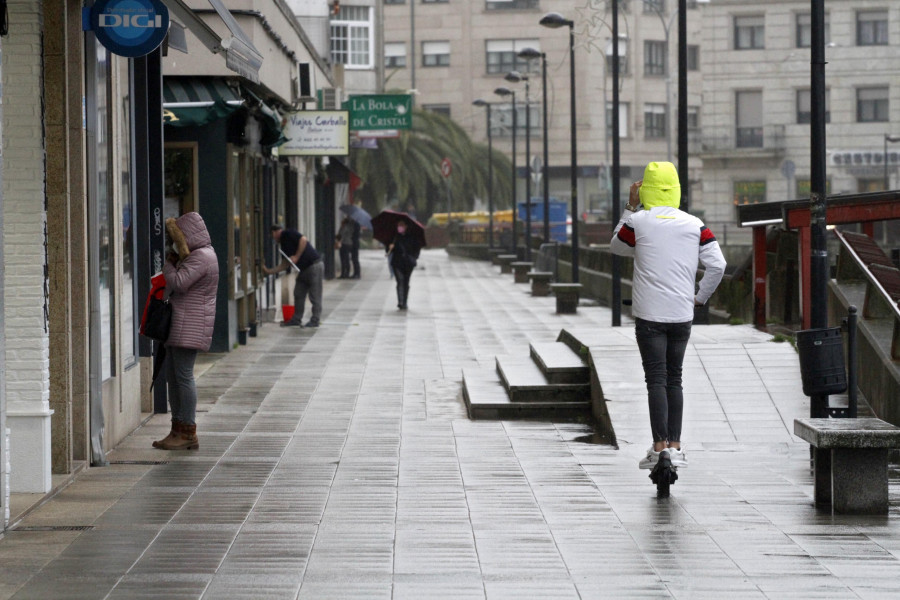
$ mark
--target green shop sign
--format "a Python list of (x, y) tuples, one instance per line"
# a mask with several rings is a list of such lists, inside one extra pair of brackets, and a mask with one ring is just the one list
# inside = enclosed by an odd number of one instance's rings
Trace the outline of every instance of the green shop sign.
[(342, 108), (350, 112), (350, 131), (366, 131), (389, 130), (410, 129), (412, 122), (412, 100), (410, 94), (402, 95), (363, 95), (351, 96), (348, 101), (343, 103)]

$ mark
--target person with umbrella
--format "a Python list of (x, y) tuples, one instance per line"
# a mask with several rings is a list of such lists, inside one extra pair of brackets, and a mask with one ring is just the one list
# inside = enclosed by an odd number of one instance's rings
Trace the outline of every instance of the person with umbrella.
[[(346, 279), (351, 278), (350, 267), (354, 244), (354, 226), (355, 222), (348, 217), (344, 217), (342, 221), (336, 236), (336, 247), (338, 248), (340, 256), (341, 268), (339, 279)], [(358, 228), (358, 223), (355, 227)]]
[[(350, 219), (349, 223), (352, 228), (351, 240), (353, 245), (349, 247), (349, 259), (352, 263), (353, 268), (352, 275), (347, 275), (348, 278), (360, 279), (360, 265), (359, 258), (360, 236), (362, 228), (372, 229), (371, 217), (368, 212), (356, 205), (350, 204), (345, 204), (340, 206), (340, 210)], [(342, 263), (342, 278), (344, 275), (344, 254), (342, 249), (341, 257)]]
[(385, 243), (388, 233), (384, 228), (388, 223), (392, 223), (394, 227), (393, 235), (387, 243), (387, 251), (390, 264), (395, 274), (398, 305), (399, 309), (406, 310), (411, 274), (417, 263), (421, 248), (425, 245), (424, 234), (424, 228), (417, 222), (404, 213), (397, 213), (390, 211), (383, 211), (373, 221), (374, 231), (378, 240)]

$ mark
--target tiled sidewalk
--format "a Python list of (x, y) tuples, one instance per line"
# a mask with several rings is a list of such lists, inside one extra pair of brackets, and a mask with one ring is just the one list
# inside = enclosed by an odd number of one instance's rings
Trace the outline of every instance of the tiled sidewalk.
[[(636, 464), (649, 442), (645, 393), (631, 326), (611, 329), (608, 309), (583, 306), (576, 315), (555, 315), (553, 298), (536, 298), (488, 263), (449, 258), (443, 251), (426, 251), (412, 279), (409, 312), (398, 311), (382, 253), (363, 253), (363, 279), (326, 283), (324, 326), (315, 331), (264, 326), (248, 345), (217, 360), (200, 378), (199, 452), (166, 454), (149, 447), (169, 429), (166, 416), (157, 416), (110, 454), (110, 467), (90, 470), (0, 540), (0, 598), (301, 598), (305, 599), (636, 598), (891, 598), (900, 596), (900, 531), (896, 480), (892, 480), (892, 513), (886, 518), (834, 517), (813, 508), (807, 446), (791, 435), (793, 418), (807, 414), (794, 349), (748, 327), (696, 327), (686, 362), (687, 405), (685, 435), (690, 465), (664, 501)], [(585, 443), (592, 431), (585, 425), (538, 422), (470, 422), (466, 417), (459, 384), (462, 366), (491, 364), (497, 354), (527, 355), (528, 341), (552, 341), (563, 327), (596, 332), (593, 348), (620, 448)]]

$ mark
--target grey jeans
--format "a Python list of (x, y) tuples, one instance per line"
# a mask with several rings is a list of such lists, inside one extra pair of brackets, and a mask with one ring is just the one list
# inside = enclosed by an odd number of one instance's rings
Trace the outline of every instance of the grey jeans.
[(648, 396), (652, 436), (654, 442), (680, 442), (683, 408), (682, 365), (690, 335), (692, 322), (676, 323), (660, 323), (635, 318), (635, 331), (644, 370)]
[(168, 385), (168, 396), (172, 415), (172, 419), (189, 425), (194, 425), (197, 401), (197, 395), (193, 370), (198, 351), (194, 349), (166, 346), (166, 378)]
[(311, 306), (311, 321), (318, 323), (321, 317), (324, 271), (324, 264), (320, 259), (319, 261), (302, 270), (297, 276), (294, 289), (294, 295), (295, 313), (290, 322), (301, 323), (305, 307), (305, 300), (308, 295)]

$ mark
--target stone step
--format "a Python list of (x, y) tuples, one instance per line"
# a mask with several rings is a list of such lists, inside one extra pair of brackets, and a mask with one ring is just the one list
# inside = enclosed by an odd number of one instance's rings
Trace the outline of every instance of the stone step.
[(581, 417), (589, 416), (591, 412), (591, 405), (589, 400), (573, 402), (512, 402), (495, 369), (483, 367), (465, 367), (463, 371), (463, 395), (469, 417), (473, 420), (568, 420)]
[(537, 365), (531, 358), (518, 358), (506, 356), (497, 356), (496, 361), (496, 370), (512, 402), (518, 403), (523, 402), (590, 402), (590, 383), (551, 383)]
[(530, 354), (535, 363), (545, 376), (548, 382), (556, 384), (579, 383), (585, 384), (590, 382), (590, 370), (584, 360), (566, 344), (561, 342), (548, 342), (538, 343), (530, 343)]

